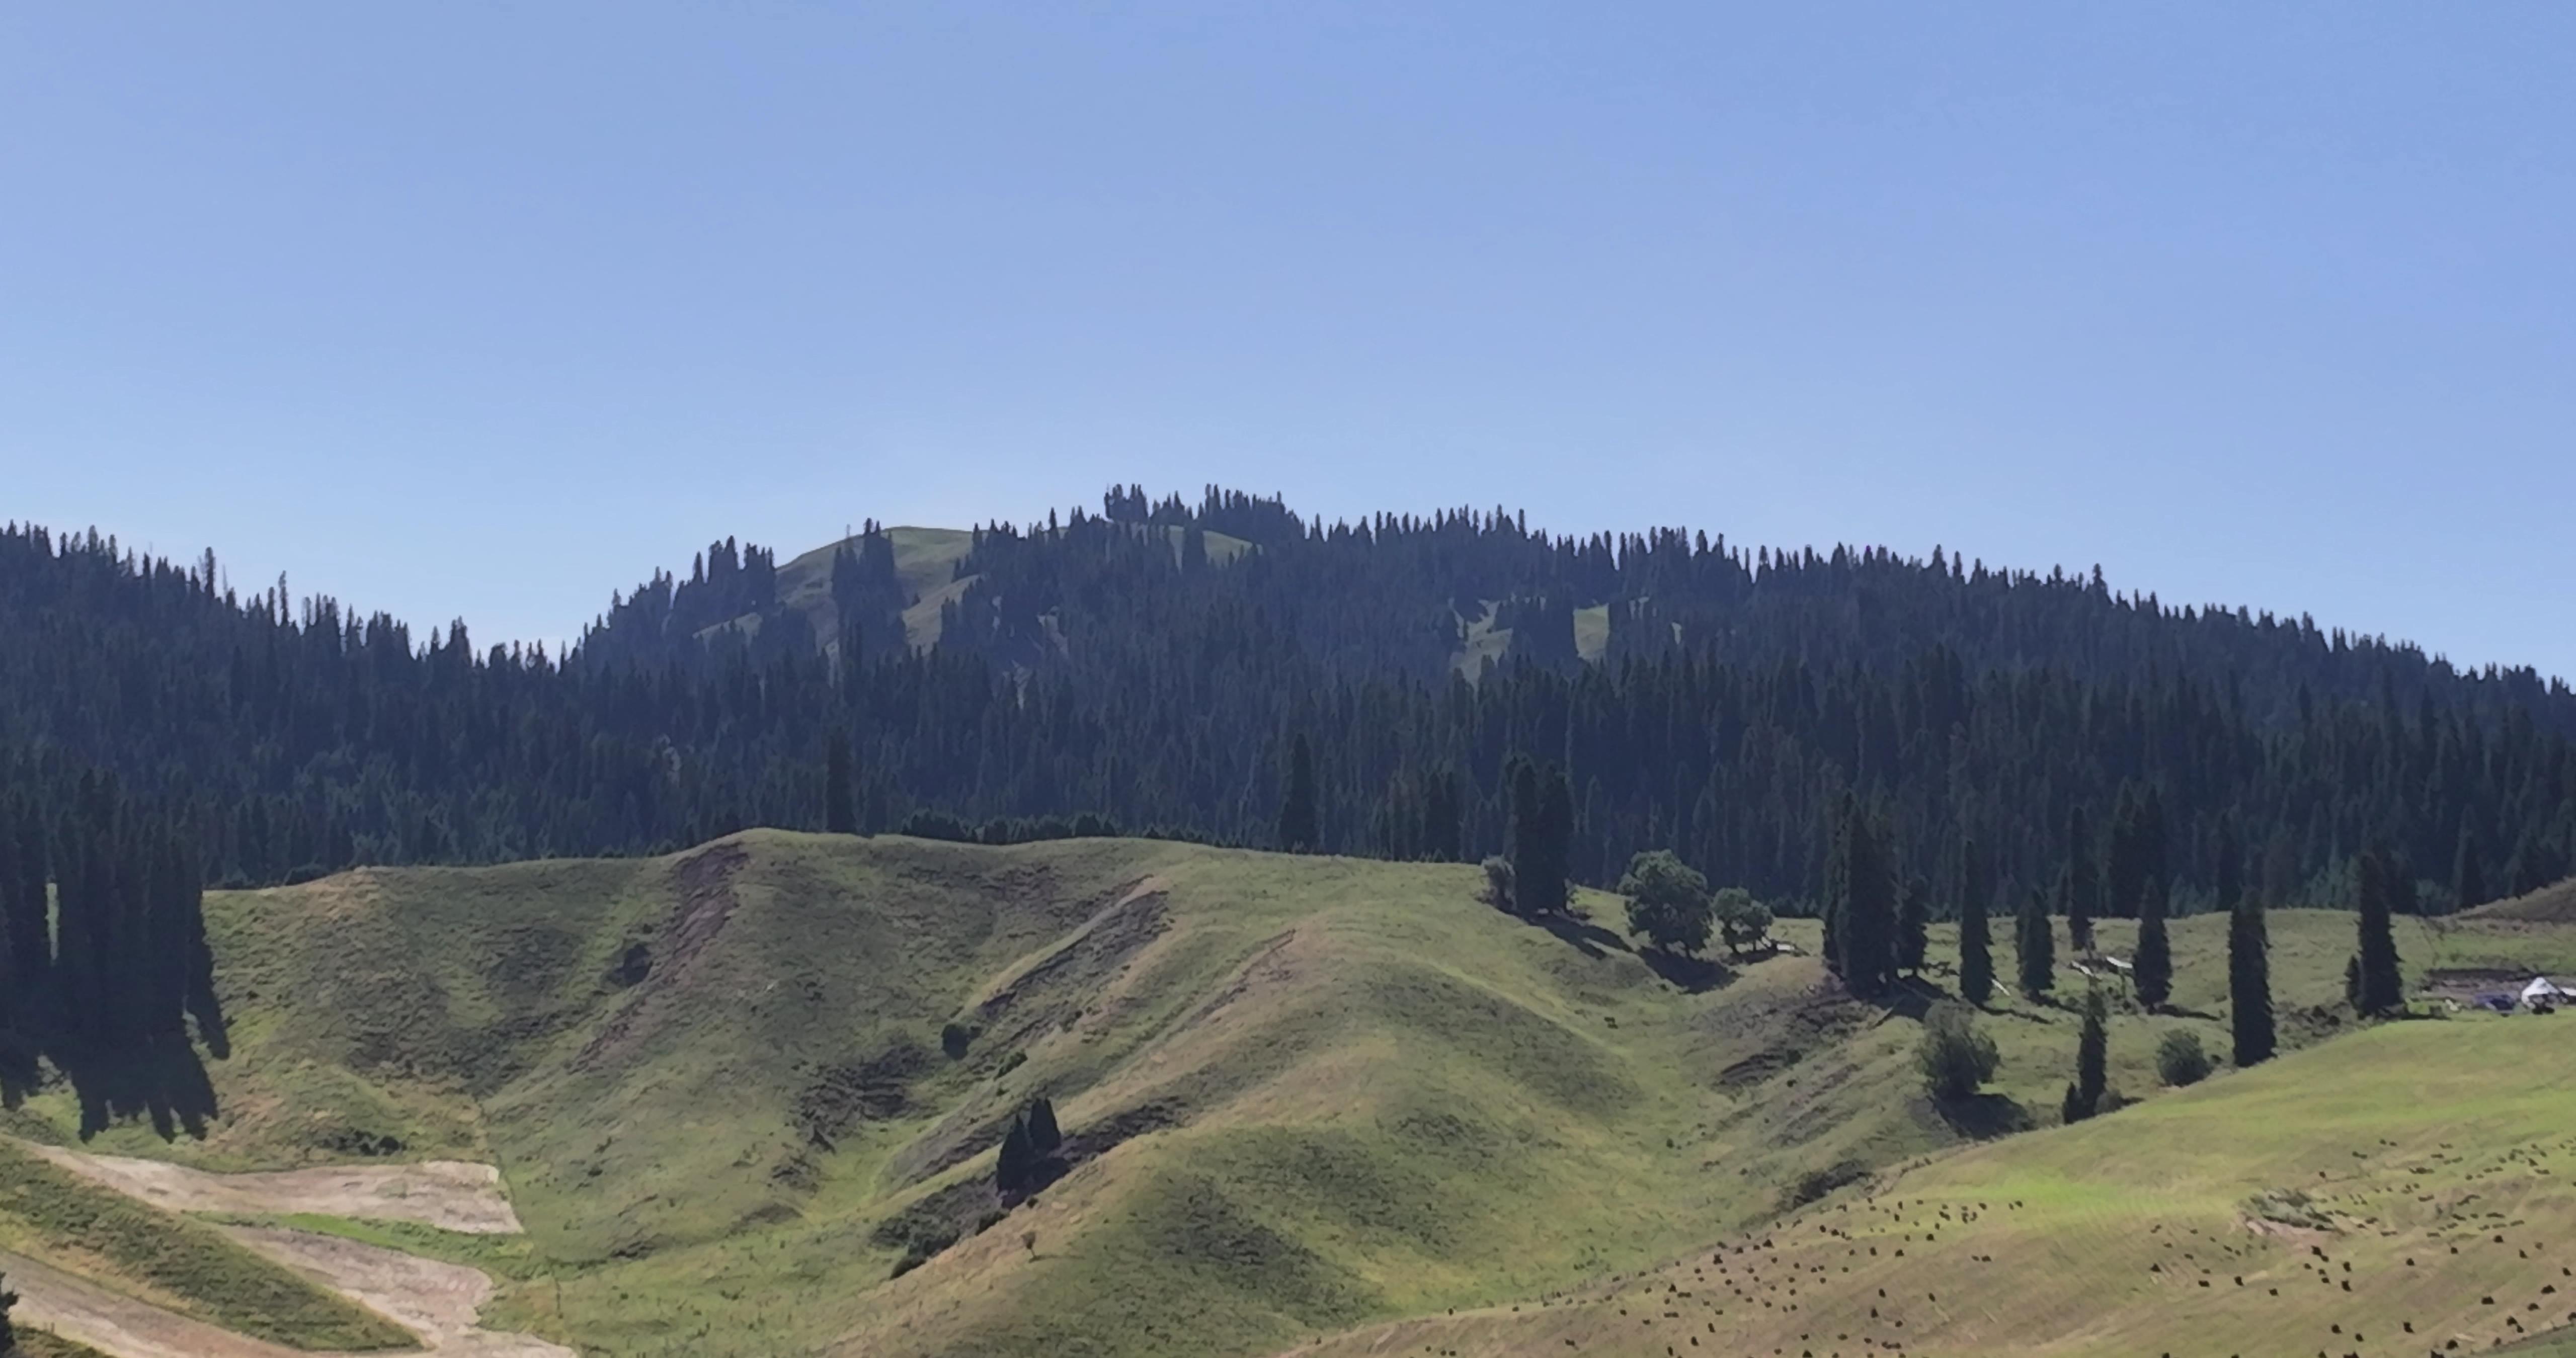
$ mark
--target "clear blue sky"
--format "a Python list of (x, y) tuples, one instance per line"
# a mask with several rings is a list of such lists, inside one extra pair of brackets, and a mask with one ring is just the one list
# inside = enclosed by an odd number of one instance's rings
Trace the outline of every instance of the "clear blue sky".
[(1504, 502), (1561, 531), (1688, 523), (1745, 543), (1941, 545), (1999, 565), (2105, 567), (2117, 587), (2276, 609), (2484, 661), (2576, 674), (2576, 6), (1242, 4), (254, 3), (0, 5), (0, 517), (99, 527), (173, 555), (212, 545), (246, 588), (275, 578), (428, 623), (463, 614), (483, 640), (568, 636), (619, 588), (727, 533), (802, 551), (861, 518), (956, 525), (1092, 502), (1110, 480), (1275, 491), (1328, 516)]

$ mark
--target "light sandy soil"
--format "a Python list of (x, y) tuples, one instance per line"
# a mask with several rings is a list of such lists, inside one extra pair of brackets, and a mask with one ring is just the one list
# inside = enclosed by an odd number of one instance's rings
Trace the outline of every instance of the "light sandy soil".
[(271, 1228), (226, 1228), (238, 1240), (420, 1333), (427, 1348), (459, 1358), (576, 1358), (575, 1351), (528, 1335), (486, 1331), (477, 1324), (478, 1311), (494, 1292), (493, 1280), (478, 1270), (322, 1234)]
[(48, 1330), (120, 1358), (312, 1358), (316, 1356), (241, 1336), (117, 1294), (87, 1281), (15, 1255), (0, 1252), (0, 1269), (22, 1298), (12, 1315), (15, 1321), (30, 1328)]
[(347, 1166), (264, 1173), (216, 1174), (160, 1162), (85, 1154), (59, 1147), (27, 1144), (26, 1148), (62, 1167), (134, 1197), (171, 1211), (282, 1215), (304, 1213), (366, 1219), (412, 1221), (462, 1233), (515, 1235), (523, 1229), (492, 1166), (450, 1161), (381, 1166)]

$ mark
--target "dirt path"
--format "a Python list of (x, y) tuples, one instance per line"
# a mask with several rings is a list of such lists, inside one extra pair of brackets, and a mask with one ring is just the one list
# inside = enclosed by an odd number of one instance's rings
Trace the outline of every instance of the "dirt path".
[(25, 1148), (72, 1172), (170, 1211), (282, 1215), (299, 1213), (416, 1222), (467, 1234), (517, 1234), (523, 1230), (492, 1166), (449, 1161), (383, 1166), (351, 1166), (262, 1173), (216, 1174), (160, 1162), (92, 1155), (57, 1147), (29, 1144)]

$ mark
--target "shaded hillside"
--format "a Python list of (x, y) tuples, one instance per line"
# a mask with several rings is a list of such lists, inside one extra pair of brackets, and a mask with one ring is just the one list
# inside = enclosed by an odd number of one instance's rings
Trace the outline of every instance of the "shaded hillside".
[[(201, 1144), (115, 1128), (92, 1147), (234, 1169), (391, 1157), (497, 1160), (531, 1235), (490, 1325), (536, 1331), (595, 1355), (966, 1354), (1250, 1354), (1348, 1325), (1526, 1296), (1596, 1272), (1638, 1269), (1835, 1181), (2014, 1126), (2052, 1121), (2075, 1042), (2066, 1008), (2005, 999), (1988, 1022), (2005, 1056), (1994, 1098), (1963, 1115), (1920, 1098), (1911, 1017), (1849, 1001), (1810, 956), (1781, 956), (1671, 981), (1599, 925), (1531, 926), (1479, 902), (1475, 868), (1257, 854), (1139, 841), (1076, 841), (1005, 848), (755, 831), (666, 858), (363, 872), (207, 901), (236, 1051), (211, 1069), (223, 1111)], [(2121, 1015), (2110, 1043), (2113, 1084), (2150, 1095), (2157, 1039), (2181, 1027), (2223, 1050), (2223, 920), (2176, 924), (2176, 1015)], [(2293, 1045), (2335, 1033), (2350, 916), (2286, 910), (2272, 916), (2274, 987)], [(1041, 1094), (1062, 1119), (1064, 1176), (996, 1222), (995, 1149), (1014, 1114)], [(56, 1089), (7, 1117), (21, 1133), (68, 1138), (78, 1109)], [(1933, 932), (1932, 978), (1946, 984), (1954, 943)], [(2108, 922), (2103, 945), (2125, 950), (2130, 925)], [(1785, 929), (1812, 953), (1813, 926)]]

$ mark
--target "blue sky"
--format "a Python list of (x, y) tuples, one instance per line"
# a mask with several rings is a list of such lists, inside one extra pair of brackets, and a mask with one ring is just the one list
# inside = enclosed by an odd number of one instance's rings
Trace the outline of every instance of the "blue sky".
[(2117, 587), (2293, 612), (2450, 654), (2576, 676), (2576, 80), (2576, 9), (2561, 5), (883, 5), (448, 0), (444, 3), (0, 6), (0, 517), (100, 528), (175, 555), (212, 545), (246, 588), (276, 577), (426, 623), (462, 614), (482, 639), (568, 636), (620, 588), (728, 533), (801, 551), (862, 518), (955, 525), (1093, 502), (1109, 481), (1278, 491), (1325, 515), (1506, 503), (1567, 532), (1685, 523), (1746, 543), (1940, 545), (1998, 565), (2104, 567)]

